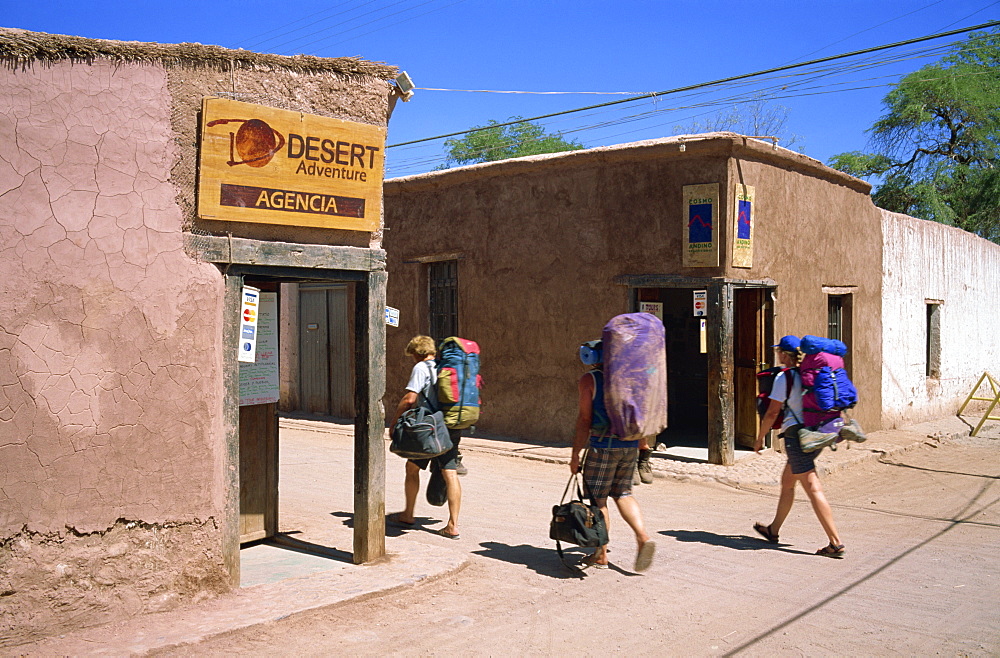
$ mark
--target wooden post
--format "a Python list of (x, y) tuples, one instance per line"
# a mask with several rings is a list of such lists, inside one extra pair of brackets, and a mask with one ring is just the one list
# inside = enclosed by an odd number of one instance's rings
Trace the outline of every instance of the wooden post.
[(225, 439), (225, 454), (222, 476), (224, 480), (224, 504), (222, 528), (222, 546), (223, 560), (230, 577), (230, 585), (235, 588), (240, 586), (240, 489), (239, 472), (240, 464), (239, 441), (239, 365), (237, 359), (237, 352), (239, 344), (239, 321), (242, 298), (243, 277), (239, 275), (224, 274), (225, 289), (222, 324), (223, 334), (222, 346), (223, 380), (224, 388), (223, 411)]
[(373, 561), (385, 555), (385, 475), (384, 412), (382, 400), (385, 390), (385, 313), (386, 271), (375, 271), (367, 273), (367, 281), (355, 283), (355, 369), (356, 375), (355, 394), (354, 531), (354, 545), (353, 560), (357, 564)]
[(733, 298), (731, 285), (721, 281), (710, 284), (707, 292), (709, 329), (707, 337), (708, 369), (708, 461), (715, 464), (730, 465), (735, 464), (734, 439), (734, 397), (733, 392), (734, 370), (733, 341)]

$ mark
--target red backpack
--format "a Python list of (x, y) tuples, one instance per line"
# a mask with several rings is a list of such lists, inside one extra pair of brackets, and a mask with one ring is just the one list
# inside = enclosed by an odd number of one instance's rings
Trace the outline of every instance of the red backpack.
[[(758, 393), (756, 405), (759, 418), (763, 419), (771, 402), (770, 397), (775, 379), (779, 373), (792, 370), (792, 368), (787, 368), (780, 366), (776, 366), (761, 371), (757, 373)], [(791, 392), (794, 377), (786, 376), (785, 379), (787, 387), (786, 394), (786, 401)], [(780, 429), (783, 421), (782, 414), (779, 414), (773, 424), (771, 429)]]

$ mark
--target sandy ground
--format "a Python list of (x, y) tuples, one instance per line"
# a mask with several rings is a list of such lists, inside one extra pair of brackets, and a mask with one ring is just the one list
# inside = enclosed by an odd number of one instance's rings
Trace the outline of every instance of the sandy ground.
[[(468, 451), (459, 541), (442, 538), (432, 532), (443, 525), (444, 511), (420, 501), (417, 512), (423, 523), (416, 529), (388, 528), (388, 551), (401, 542), (421, 542), (447, 550), (468, 550), (470, 566), (439, 580), (368, 599), (316, 610), (156, 655), (234, 655), (260, 651), (285, 655), (529, 655), (629, 653), (635, 655), (873, 655), (1000, 655), (1000, 483), (1000, 440), (965, 438), (830, 474), (823, 481), (849, 555), (841, 561), (812, 555), (826, 540), (802, 491), (776, 545), (765, 544), (750, 528), (755, 520), (769, 521), (777, 498), (774, 487), (738, 488), (721, 484), (658, 479), (635, 492), (659, 549), (652, 569), (641, 576), (630, 571), (636, 549), (630, 531), (613, 511), (611, 569), (578, 577), (562, 567), (546, 534), (552, 505), (558, 502), (568, 471), (563, 465)], [(295, 430), (282, 435), (281, 530), (303, 540), (343, 549), (350, 546), (350, 515), (336, 510), (351, 509), (350, 438)], [(402, 508), (402, 460), (387, 454), (388, 508)]]

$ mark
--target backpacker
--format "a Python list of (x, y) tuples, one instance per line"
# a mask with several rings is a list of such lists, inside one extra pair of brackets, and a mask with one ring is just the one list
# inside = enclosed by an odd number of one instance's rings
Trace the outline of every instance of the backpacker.
[(481, 378), (479, 374), (480, 364), (480, 349), (476, 342), (456, 337), (448, 337), (442, 341), (438, 354), (438, 376), (437, 383), (438, 405), (443, 412), (446, 426), (451, 429), (464, 429), (473, 426), (478, 420), (480, 413), (480, 398)]
[(602, 331), (602, 343), (604, 366), (604, 402), (613, 435), (625, 439), (654, 436), (667, 427), (666, 367), (665, 332), (662, 322), (654, 315), (646, 313), (631, 313), (616, 316), (609, 321)]
[(805, 355), (799, 366), (804, 391), (803, 400), (804, 424), (808, 427), (816, 427), (840, 416), (840, 411), (854, 407), (858, 400), (856, 388), (849, 378), (844, 367), (843, 357), (848, 349), (842, 341), (807, 335), (802, 338), (800, 348)]
[[(757, 373), (758, 393), (756, 404), (757, 412), (760, 419), (763, 419), (766, 414), (771, 402), (770, 395), (773, 389), (773, 385), (778, 373), (787, 372), (792, 369), (781, 366), (770, 367)], [(786, 401), (791, 393), (792, 386), (794, 381), (792, 376), (786, 375), (784, 379), (787, 386), (785, 397)], [(772, 426), (771, 429), (780, 429), (783, 422), (782, 414), (779, 413)]]

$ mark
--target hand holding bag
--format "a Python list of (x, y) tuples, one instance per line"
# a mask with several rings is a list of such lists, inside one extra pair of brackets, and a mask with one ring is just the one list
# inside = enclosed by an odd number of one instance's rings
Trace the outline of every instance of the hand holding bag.
[[(588, 490), (586, 498), (590, 504), (582, 502), (585, 497), (580, 486), (580, 475), (579, 471), (571, 476), (561, 498), (560, 504), (553, 506), (553, 515), (550, 525), (550, 539), (556, 540), (559, 557), (566, 564), (560, 542), (564, 542), (584, 547), (599, 547), (608, 543), (608, 534), (604, 516), (599, 507), (594, 502)], [(576, 498), (568, 502), (564, 502), (567, 494), (575, 482)], [(580, 463), (585, 462), (586, 453)]]

